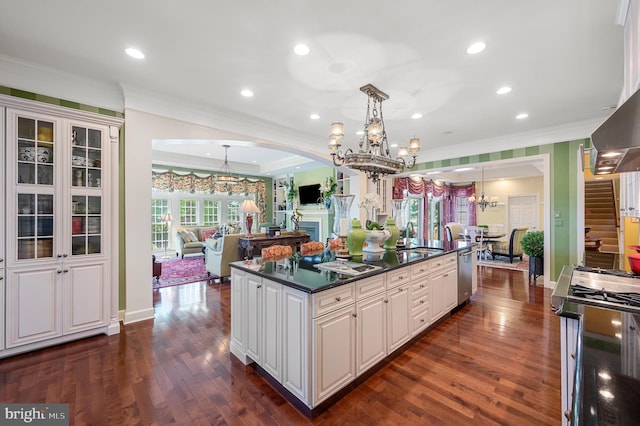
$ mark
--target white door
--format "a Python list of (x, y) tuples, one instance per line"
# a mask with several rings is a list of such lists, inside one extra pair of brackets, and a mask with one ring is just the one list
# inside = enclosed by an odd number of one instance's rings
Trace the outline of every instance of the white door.
[(530, 230), (538, 229), (539, 224), (538, 213), (539, 209), (537, 195), (521, 195), (517, 196), (508, 196), (508, 203), (509, 210), (508, 215), (508, 230), (519, 227), (526, 227)]

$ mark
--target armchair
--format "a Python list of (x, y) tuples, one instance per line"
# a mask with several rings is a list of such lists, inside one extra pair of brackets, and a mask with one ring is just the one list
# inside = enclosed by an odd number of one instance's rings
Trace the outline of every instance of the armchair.
[(491, 252), (492, 260), (497, 256), (509, 257), (511, 264), (513, 261), (514, 257), (518, 257), (522, 262), (523, 256), (523, 250), (521, 245), (521, 241), (528, 228), (524, 227), (517, 228), (513, 228), (508, 241), (498, 241), (493, 243)]
[(208, 238), (205, 243), (205, 254), (206, 270), (212, 278), (218, 278), (222, 281), (224, 277), (231, 276), (229, 263), (240, 260), (240, 255), (238, 249), (240, 234), (228, 234), (216, 239)]

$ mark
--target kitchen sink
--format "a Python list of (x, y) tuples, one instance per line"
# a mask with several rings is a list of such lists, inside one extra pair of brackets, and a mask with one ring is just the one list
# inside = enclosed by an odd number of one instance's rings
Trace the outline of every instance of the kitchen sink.
[(402, 250), (404, 252), (422, 254), (439, 254), (444, 252), (444, 249), (437, 248), (421, 247), (416, 247), (418, 248), (413, 248)]

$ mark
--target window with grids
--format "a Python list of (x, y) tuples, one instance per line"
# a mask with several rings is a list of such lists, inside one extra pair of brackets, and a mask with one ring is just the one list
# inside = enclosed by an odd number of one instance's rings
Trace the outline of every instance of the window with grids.
[(227, 205), (227, 222), (230, 223), (236, 223), (240, 222), (240, 212), (239, 210), (240, 206), (240, 202), (238, 201), (229, 201)]
[(469, 225), (468, 220), (468, 197), (456, 197), (456, 212), (457, 216), (455, 221), (463, 225)]
[(198, 224), (197, 211), (197, 200), (180, 200), (180, 224), (184, 226), (194, 226)]
[(169, 210), (169, 200), (163, 199), (152, 199), (152, 244), (158, 248), (167, 248), (169, 243), (168, 232), (168, 224), (161, 219)]
[(219, 223), (220, 207), (220, 202), (213, 200), (203, 200), (203, 225), (216, 225)]

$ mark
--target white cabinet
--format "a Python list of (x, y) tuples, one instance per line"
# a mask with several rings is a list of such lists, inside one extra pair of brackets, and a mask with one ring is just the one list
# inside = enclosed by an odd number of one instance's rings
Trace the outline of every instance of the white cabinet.
[(263, 279), (261, 291), (262, 301), (262, 331), (261, 346), (262, 352), (260, 356), (262, 367), (273, 377), (281, 382), (282, 348), (282, 285), (278, 283), (265, 279)]
[(457, 305), (457, 271), (455, 267), (439, 270), (431, 274), (430, 285), (430, 296), (431, 322), (434, 322), (449, 312)]
[(356, 374), (358, 376), (385, 358), (387, 354), (387, 335), (386, 331), (387, 317), (386, 293), (382, 292), (378, 294), (356, 302)]
[(245, 283), (247, 274), (243, 271), (233, 268), (231, 270), (230, 288), (231, 294), (231, 334), (230, 351), (245, 364), (247, 364), (245, 352), (246, 343), (245, 332), (245, 326), (248, 315), (244, 305)]
[(55, 337), (62, 335), (60, 299), (62, 298), (61, 277), (62, 272), (49, 268), (32, 268), (28, 270), (8, 270), (8, 279), (6, 285), (6, 347), (10, 348), (21, 345)]
[(308, 403), (310, 398), (310, 353), (309, 344), (310, 334), (309, 295), (303, 292), (287, 286), (282, 286), (282, 342), (283, 350), (281, 384), (303, 402)]
[(262, 278), (252, 274), (247, 274), (246, 279), (246, 307), (247, 311), (246, 346), (246, 354), (256, 362), (260, 363), (261, 345), (261, 336), (262, 332), (261, 328), (262, 320)]
[(314, 349), (313, 360), (314, 369), (313, 376), (314, 387), (312, 400), (315, 406), (356, 378), (355, 364), (356, 330), (353, 306), (347, 306), (317, 318), (313, 322), (314, 335), (313, 344)]
[(411, 337), (411, 330), (409, 321), (410, 291), (411, 283), (407, 282), (398, 286), (388, 290), (386, 295), (388, 320), (387, 323), (388, 347), (387, 352), (390, 354), (408, 341)]
[(640, 172), (620, 173), (620, 216), (636, 217), (640, 217), (640, 197), (638, 193), (638, 188), (640, 184)]
[[(0, 265), (6, 267), (6, 348), (14, 348), (26, 344), (34, 348), (71, 340), (74, 334), (87, 337), (89, 331), (109, 333), (118, 331), (117, 306), (112, 298), (117, 298), (117, 281), (111, 268), (111, 256), (117, 252), (117, 233), (111, 229), (111, 216), (107, 207), (112, 204), (112, 168), (116, 167), (111, 152), (118, 140), (118, 128), (122, 120), (94, 114), (0, 97), (0, 101), (13, 106), (4, 108), (6, 157), (0, 159), (6, 174), (2, 190), (6, 190), (6, 208), (0, 215), (0, 258), (5, 259)], [(64, 339), (47, 340), (67, 335)]]
[(428, 327), (430, 323), (429, 309), (430, 291), (429, 266), (428, 262), (422, 262), (411, 267), (411, 329), (413, 337), (418, 334)]
[(560, 317), (561, 333), (561, 386), (562, 408), (562, 425), (570, 425), (572, 401), (574, 384), (574, 377), (576, 366), (576, 352), (580, 329), (579, 319)]

